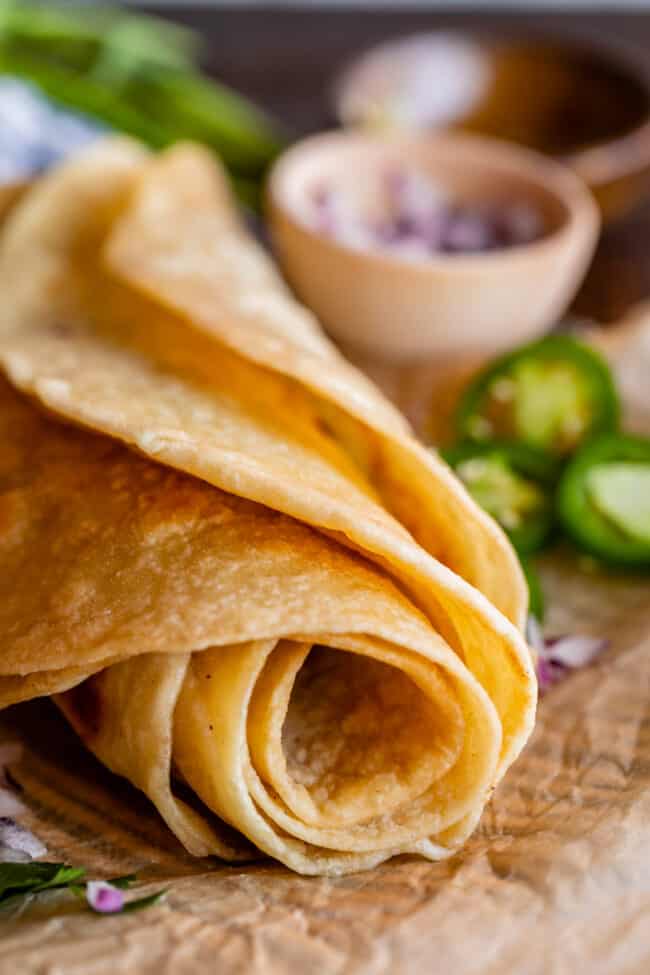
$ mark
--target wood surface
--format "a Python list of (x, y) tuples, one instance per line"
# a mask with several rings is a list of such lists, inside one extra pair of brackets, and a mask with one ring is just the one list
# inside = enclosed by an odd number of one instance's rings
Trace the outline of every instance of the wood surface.
[[(75, 903), (50, 918), (27, 915), (0, 930), (0, 975), (236, 975), (425, 975), (646, 975), (650, 968), (650, 615), (647, 579), (599, 575), (567, 553), (557, 552), (543, 568), (552, 632), (588, 632), (610, 638), (611, 648), (595, 665), (572, 677), (543, 700), (533, 741), (497, 792), (477, 832), (461, 855), (439, 865), (405, 857), (367, 873), (339, 879), (300, 878), (268, 862), (236, 867), (188, 858), (143, 797), (89, 756), (49, 703), (32, 702), (2, 716), (0, 739), (20, 740), (26, 751), (13, 773), (29, 811), (24, 821), (48, 844), (50, 856), (86, 865), (93, 877), (138, 871), (143, 884), (171, 886), (166, 904), (142, 913), (108, 918), (89, 917)], [(370, 41), (420, 27), (476, 22), (476, 18), (360, 13), (203, 12), (182, 16), (205, 31), (213, 69), (275, 110), (298, 133), (320, 128), (327, 122), (325, 86), (337, 64)], [(650, 207), (645, 207), (606, 234), (592, 273), (576, 305), (579, 312), (609, 321), (650, 291)], [(380, 364), (364, 364), (422, 429), (432, 401), (441, 407), (443, 396), (427, 363), (400, 372)], [(640, 344), (634, 334), (614, 353), (623, 360), (627, 402), (637, 405), (637, 425), (647, 430), (647, 376), (650, 365), (650, 330)], [(650, 44), (650, 17), (591, 17), (591, 24)], [(577, 26), (579, 18), (552, 16), (548, 23)], [(513, 23), (512, 16), (491, 22)]]

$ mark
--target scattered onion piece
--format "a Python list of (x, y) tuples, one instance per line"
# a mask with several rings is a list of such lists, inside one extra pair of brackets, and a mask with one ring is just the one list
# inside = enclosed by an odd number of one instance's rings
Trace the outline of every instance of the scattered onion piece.
[(7, 772), (9, 766), (20, 760), (22, 753), (22, 746), (18, 743), (5, 743), (0, 745), (0, 862), (26, 862), (44, 856), (47, 852), (46, 846), (30, 831), (16, 822), (15, 817), (25, 813), (27, 808), (16, 796)]
[(20, 825), (12, 818), (8, 816), (0, 816), (0, 862), (25, 862), (42, 856), (47, 853), (47, 848), (32, 832)]
[(124, 895), (122, 890), (105, 881), (89, 881), (86, 886), (86, 899), (91, 909), (96, 912), (104, 914), (117, 913), (121, 912), (124, 907)]
[(588, 666), (608, 648), (609, 640), (587, 635), (563, 635), (545, 638), (538, 620), (532, 615), (528, 617), (527, 630), (527, 640), (537, 656), (537, 674), (540, 692), (544, 693), (569, 675), (571, 671)]

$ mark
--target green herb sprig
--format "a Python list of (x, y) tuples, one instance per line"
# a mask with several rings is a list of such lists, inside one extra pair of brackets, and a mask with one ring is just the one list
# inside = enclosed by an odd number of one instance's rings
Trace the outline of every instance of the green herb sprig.
[[(55, 890), (66, 891), (81, 898), (87, 899), (89, 909), (98, 914), (119, 913), (131, 913), (160, 903), (168, 891), (161, 890), (137, 899), (121, 902), (119, 908), (106, 911), (94, 906), (87, 896), (88, 886), (85, 868), (73, 867), (64, 863), (36, 862), (17, 863), (5, 862), (0, 864), (0, 911), (26, 903), (44, 893)], [(137, 875), (133, 874), (110, 879), (106, 883), (117, 890), (121, 891), (130, 889), (137, 879)]]
[(252, 102), (223, 84), (203, 75), (198, 66), (201, 41), (196, 33), (160, 18), (127, 12), (116, 6), (92, 7), (35, 0), (0, 0), (0, 72), (29, 80), (56, 102), (92, 117), (157, 149), (181, 140), (198, 140), (215, 151), (229, 170), (237, 192), (248, 206), (256, 204), (256, 188), (269, 164), (282, 147), (284, 139), (276, 123)]

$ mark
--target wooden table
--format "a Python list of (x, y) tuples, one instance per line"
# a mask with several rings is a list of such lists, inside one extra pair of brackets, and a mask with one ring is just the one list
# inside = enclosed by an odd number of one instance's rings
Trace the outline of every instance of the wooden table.
[[(197, 29), (205, 37), (207, 69), (272, 111), (297, 136), (322, 129), (334, 124), (330, 102), (331, 81), (337, 70), (352, 56), (372, 44), (397, 35), (441, 28), (462, 29), (517, 30), (528, 29), (617, 38), (646, 48), (650, 58), (650, 13), (540, 13), (536, 14), (411, 12), (310, 9), (306, 10), (205, 8), (183, 4), (177, 7), (166, 5), (146, 9), (174, 18)], [(593, 267), (575, 304), (576, 313), (608, 322), (620, 316), (630, 304), (650, 295), (650, 201), (616, 226), (608, 229), (601, 242)]]
[[(544, 700), (533, 740), (500, 788), (473, 838), (459, 856), (436, 864), (405, 857), (364, 874), (328, 879), (298, 877), (270, 862), (234, 867), (187, 856), (140, 794), (99, 766), (52, 711), (29, 704), (13, 717), (10, 732), (25, 744), (26, 755), (14, 776), (30, 805), (29, 827), (46, 842), (51, 857), (87, 865), (90, 877), (137, 871), (142, 883), (170, 887), (167, 905), (150, 911), (99, 919), (71, 910), (66, 919), (29, 918), (0, 932), (0, 975), (59, 973), (70, 975), (296, 975), (313, 971), (319, 975), (573, 975), (646, 975), (650, 970), (650, 843), (650, 610), (647, 581), (601, 575), (562, 556), (543, 565), (551, 632), (590, 632), (611, 640), (611, 650), (596, 666), (582, 670)], [(384, 37), (430, 26), (485, 24), (485, 17), (350, 13), (233, 12), (198, 10), (181, 16), (207, 36), (211, 70), (265, 104), (298, 133), (322, 128), (328, 123), (327, 85), (336, 67), (355, 51)], [(610, 319), (650, 292), (650, 204), (607, 233), (577, 307), (583, 313)], [(588, 25), (650, 44), (650, 16), (551, 16), (553, 26)], [(634, 386), (648, 431), (647, 375), (650, 370), (650, 336), (627, 355), (624, 390)], [(406, 376), (400, 389), (391, 392), (404, 408), (421, 396)], [(494, 24), (539, 23), (542, 18), (498, 17)]]

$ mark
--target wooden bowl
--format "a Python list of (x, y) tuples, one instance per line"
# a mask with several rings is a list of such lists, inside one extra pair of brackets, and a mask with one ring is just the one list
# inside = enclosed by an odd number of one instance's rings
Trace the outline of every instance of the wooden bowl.
[[(426, 105), (419, 120), (431, 130), (441, 128), (469, 131), (511, 141), (550, 155), (571, 165), (594, 192), (606, 220), (619, 216), (650, 192), (650, 67), (646, 52), (601, 38), (536, 36), (496, 36), (438, 32), (382, 45), (359, 58), (343, 75), (336, 93), (337, 110), (344, 124), (356, 124), (373, 103), (363, 96), (363, 86), (371, 93), (377, 89), (377, 75), (398, 58), (408, 65), (416, 57), (431, 60), (427, 68), (432, 77), (449, 81), (428, 86), (434, 93), (429, 122), (425, 123)], [(399, 110), (385, 124), (399, 124)], [(413, 125), (413, 115), (407, 113), (406, 124)]]
[[(427, 359), (449, 360), (490, 355), (544, 333), (563, 314), (583, 277), (595, 247), (599, 226), (598, 210), (587, 188), (571, 170), (527, 150), (481, 137), (454, 134), (386, 138), (351, 132), (335, 132), (309, 138), (287, 150), (272, 168), (267, 189), (268, 214), (272, 239), (288, 281), (336, 339), (375, 355), (403, 361)], [(500, 198), (523, 200), (534, 206), (542, 217), (547, 232), (533, 243), (479, 254), (439, 255), (411, 262), (377, 251), (351, 249), (313, 230), (306, 216), (315, 185), (339, 184), (342, 180), (362, 191), (372, 173), (402, 166), (424, 172), (458, 199), (468, 203)]]

